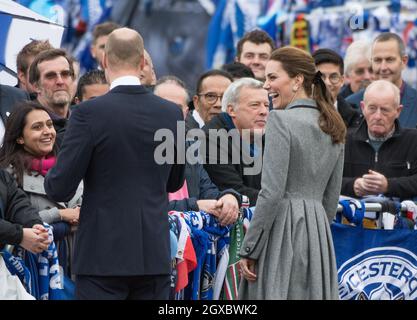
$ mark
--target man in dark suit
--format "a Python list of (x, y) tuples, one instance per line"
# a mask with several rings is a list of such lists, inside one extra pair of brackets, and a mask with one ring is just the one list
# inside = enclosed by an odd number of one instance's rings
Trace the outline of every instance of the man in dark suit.
[(138, 77), (144, 64), (142, 37), (133, 29), (121, 28), (111, 33), (106, 44), (103, 64), (107, 78), (111, 84), (109, 93), (91, 100), (82, 102), (72, 113), (56, 165), (45, 178), (45, 189), (49, 197), (57, 201), (67, 201), (72, 197), (81, 179), (84, 179), (84, 196), (80, 216), (80, 222), (76, 237), (74, 257), (74, 269), (76, 276), (76, 299), (168, 299), (170, 286), (170, 248), (168, 219), (166, 211), (168, 203), (167, 192), (176, 192), (184, 184), (184, 165), (173, 164), (157, 164), (156, 157), (158, 144), (153, 137), (161, 128), (174, 134), (172, 145), (176, 154), (176, 125), (183, 117), (181, 110), (174, 104), (152, 94), (141, 85)]

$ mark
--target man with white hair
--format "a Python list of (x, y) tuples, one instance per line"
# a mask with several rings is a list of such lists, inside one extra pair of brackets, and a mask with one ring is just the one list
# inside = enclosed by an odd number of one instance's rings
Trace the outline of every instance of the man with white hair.
[(365, 89), (370, 83), (372, 79), (372, 68), (370, 58), (370, 53), (371, 45), (368, 41), (364, 40), (358, 40), (351, 43), (347, 49), (346, 54), (344, 60), (344, 66), (345, 84), (342, 88), (339, 94), (344, 98), (357, 92), (362, 89)]
[[(263, 138), (262, 146), (256, 144), (256, 136), (262, 137), (266, 124), (267, 117), (269, 113), (269, 104), (268, 93), (263, 87), (263, 83), (252, 78), (242, 78), (229, 85), (223, 96), (222, 105), (222, 112), (211, 119), (203, 129), (206, 135), (206, 161), (205, 168), (213, 182), (222, 190), (232, 188), (244, 195), (248, 196), (251, 206), (255, 205), (261, 185), (261, 165), (256, 160), (261, 158), (263, 147)], [(249, 163), (250, 157), (254, 162)], [(247, 169), (254, 169), (253, 172)]]
[(349, 134), (346, 141), (345, 154), (344, 175), (341, 194), (360, 198), (367, 195), (378, 195), (382, 194), (388, 197), (397, 197), (401, 199), (410, 199), (417, 196), (417, 130), (413, 128), (401, 128), (398, 119), (403, 107), (400, 103), (400, 90), (392, 82), (385, 80), (377, 80), (369, 85), (365, 91), (361, 107), (365, 120), (357, 130)]
[[(224, 190), (220, 192), (216, 185), (213, 184), (202, 164), (198, 162), (190, 163), (186, 158), (185, 171), (185, 176), (188, 192), (188, 198), (177, 200), (171, 200), (168, 207), (168, 211), (174, 210), (177, 211), (204, 211), (217, 217), (219, 221), (222, 225), (232, 224), (237, 220), (241, 201), (241, 195), (232, 189)], [(175, 76), (165, 76), (157, 80), (154, 90), (154, 94), (160, 97), (175, 103), (182, 109), (185, 119), (188, 109), (189, 95), (184, 82)], [(186, 151), (193, 144), (188, 140), (186, 143)]]

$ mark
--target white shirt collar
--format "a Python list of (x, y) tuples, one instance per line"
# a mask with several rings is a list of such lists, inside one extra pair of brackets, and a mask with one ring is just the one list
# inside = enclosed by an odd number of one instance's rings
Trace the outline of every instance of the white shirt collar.
[(338, 110), (338, 101), (336, 100), (334, 104), (335, 109)]
[(139, 78), (134, 76), (123, 76), (118, 78), (117, 78), (112, 82), (110, 86), (110, 90), (111, 90), (117, 86), (124, 85), (141, 85)]
[(192, 115), (194, 119), (195, 119), (201, 129), (205, 124), (204, 121), (201, 117), (197, 111), (198, 110), (193, 110), (193, 111)]

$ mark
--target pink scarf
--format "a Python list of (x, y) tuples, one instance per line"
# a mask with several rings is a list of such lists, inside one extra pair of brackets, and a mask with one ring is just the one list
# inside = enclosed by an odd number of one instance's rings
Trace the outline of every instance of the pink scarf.
[(45, 176), (49, 170), (50, 169), (55, 165), (56, 161), (56, 157), (54, 156), (45, 156), (47, 157), (37, 158), (33, 158), (32, 161), (31, 166), (31, 170), (39, 173), (43, 176)]
[(188, 198), (189, 198), (188, 189), (186, 182), (185, 180), (184, 183), (182, 187), (180, 189), (173, 193), (168, 193), (168, 197), (169, 201), (178, 200), (182, 200)]

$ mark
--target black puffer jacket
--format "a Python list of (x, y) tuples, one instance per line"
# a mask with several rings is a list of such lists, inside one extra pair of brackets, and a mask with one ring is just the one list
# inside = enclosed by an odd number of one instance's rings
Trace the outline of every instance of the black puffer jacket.
[(23, 228), (30, 228), (36, 224), (42, 224), (42, 221), (36, 209), (32, 207), (28, 196), (20, 189), (19, 189), (15, 180), (9, 173), (2, 169), (0, 169), (0, 249), (2, 249), (6, 244), (17, 245), (22, 241), (23, 235)]
[(371, 169), (384, 175), (388, 181), (388, 190), (385, 196), (392, 197), (398, 197), (401, 199), (410, 199), (417, 196), (417, 129), (401, 128), (397, 119), (395, 123), (396, 128), (393, 136), (384, 142), (377, 153), (369, 143), (368, 130), (366, 121), (363, 121), (361, 125), (357, 130), (350, 133), (347, 139), (345, 149), (345, 155), (342, 191), (342, 195), (354, 196), (353, 185), (355, 180), (365, 174)]

